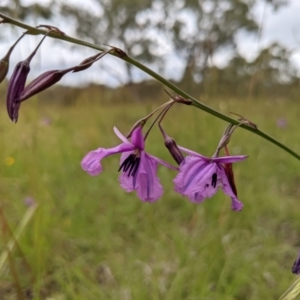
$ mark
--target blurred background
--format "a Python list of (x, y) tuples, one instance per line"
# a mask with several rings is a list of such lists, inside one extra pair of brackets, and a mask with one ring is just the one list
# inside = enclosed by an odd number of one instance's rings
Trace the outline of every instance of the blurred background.
[[(18, 44), (11, 57), (9, 76), (0, 86), (0, 132), (1, 136), (0, 159), (0, 219), (1, 223), (0, 256), (0, 299), (125, 299), (204, 299), (211, 300), (278, 299), (294, 279), (291, 268), (300, 247), (299, 162), (280, 149), (247, 131), (238, 129), (231, 140), (229, 150), (232, 155), (245, 154), (250, 156), (246, 161), (233, 165), (239, 198), (245, 205), (242, 212), (231, 212), (229, 198), (220, 192), (202, 204), (195, 205), (174, 192), (172, 180), (177, 174), (160, 167), (158, 173), (165, 190), (164, 196), (154, 204), (142, 203), (134, 193), (128, 195), (119, 187), (117, 170), (120, 157), (112, 156), (103, 161), (104, 172), (96, 177), (90, 177), (80, 168), (80, 161), (88, 151), (101, 147), (113, 147), (120, 142), (112, 131), (113, 125), (126, 135), (134, 123), (168, 100), (163, 85), (136, 68), (114, 57), (106, 56), (84, 72), (67, 74), (60, 83), (22, 103), (18, 124), (12, 124), (6, 114), (5, 103), (8, 81), (16, 63), (26, 58), (40, 41), (41, 36), (27, 36)], [(0, 0), (0, 12), (31, 25), (50, 24), (58, 27), (67, 34), (101, 46), (107, 44), (119, 47), (206, 104), (226, 114), (233, 112), (243, 115), (261, 129), (300, 153), (299, 136), (300, 17), (300, 2), (296, 0), (212, 0), (146, 1), (132, 0), (40, 1)], [(227, 124), (193, 107), (175, 106), (164, 119), (164, 128), (179, 144), (208, 156), (212, 155)], [(89, 56), (96, 54), (94, 50), (47, 38), (32, 61), (29, 81), (46, 70), (61, 69), (76, 65)], [(174, 164), (165, 147), (158, 129), (154, 127), (147, 141), (147, 151)], [(0, 58), (24, 31), (8, 24), (0, 24)]]

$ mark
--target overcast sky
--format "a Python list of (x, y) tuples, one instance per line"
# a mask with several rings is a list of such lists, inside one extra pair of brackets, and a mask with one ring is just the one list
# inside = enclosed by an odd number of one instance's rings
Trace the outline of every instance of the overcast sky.
[[(289, 49), (293, 51), (292, 60), (295, 65), (298, 68), (300, 76), (300, 0), (289, 0), (289, 5), (276, 11), (263, 4), (257, 5), (254, 12), (256, 18), (262, 29), (261, 36), (252, 36), (241, 34), (237, 37), (238, 45), (238, 49), (241, 55), (251, 60), (256, 56), (260, 49), (274, 42), (278, 42), (284, 45)], [(47, 39), (42, 46), (42, 48), (32, 62), (32, 74), (36, 75), (49, 69), (59, 69), (75, 65), (82, 61), (85, 57), (95, 54), (95, 50), (85, 49), (81, 52), (75, 51), (71, 51), (61, 42), (56, 42), (51, 39)], [(74, 74), (71, 76), (66, 75), (61, 82), (63, 84), (73, 84), (84, 83), (91, 81), (108, 84), (115, 86), (126, 81), (124, 64), (119, 62), (118, 58), (110, 57), (107, 57), (99, 62), (103, 68), (110, 72), (99, 71), (99, 66), (94, 66), (85, 72)], [(17, 61), (26, 58), (41, 37), (29, 37), (22, 43), (22, 47), (16, 48), (12, 56), (10, 74), (14, 65)], [(163, 45), (168, 62), (171, 67), (167, 70), (167, 76), (173, 74), (178, 74), (174, 79), (179, 79), (183, 65), (180, 61), (172, 55), (172, 49)], [(219, 66), (224, 66), (230, 57), (230, 53), (223, 52), (216, 56), (213, 62)], [(9, 46), (13, 41), (8, 40), (5, 42), (1, 41), (0, 53), (0, 57), (5, 54)], [(142, 80), (145, 76), (142, 71), (136, 70), (134, 76), (136, 80)], [(72, 29), (67, 23), (62, 30), (71, 36)], [(91, 7), (91, 0), (85, 0), (84, 5)], [(81, 0), (67, 0), (71, 2), (83, 3)], [(29, 3), (34, 1), (27, 0), (23, 3)]]

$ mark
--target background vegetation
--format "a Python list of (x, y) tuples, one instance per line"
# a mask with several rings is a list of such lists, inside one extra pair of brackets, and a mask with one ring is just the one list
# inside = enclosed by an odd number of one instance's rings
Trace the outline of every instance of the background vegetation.
[[(70, 107), (46, 104), (36, 98), (22, 105), (21, 116), (16, 126), (9, 123), (4, 111), (1, 112), (0, 125), (3, 144), (0, 149), (1, 165), (0, 187), (2, 210), (7, 221), (14, 231), (31, 203), (38, 203), (38, 208), (19, 241), (20, 249), (14, 250), (13, 265), (19, 275), (16, 283), (9, 263), (1, 274), (0, 288), (1, 299), (15, 299), (15, 283), (33, 299), (260, 299), (277, 299), (294, 277), (290, 270), (299, 246), (299, 234), (300, 226), (298, 205), (299, 197), (299, 163), (279, 149), (243, 130), (237, 130), (229, 147), (232, 154), (249, 154), (248, 160), (234, 166), (239, 196), (246, 206), (242, 212), (231, 212), (229, 198), (220, 192), (216, 196), (200, 205), (193, 204), (173, 191), (174, 172), (160, 167), (159, 174), (165, 190), (164, 197), (154, 204), (143, 203), (133, 194), (127, 194), (118, 186), (118, 156), (107, 158), (103, 163), (105, 171), (98, 177), (89, 177), (80, 167), (80, 161), (87, 152), (100, 146), (109, 147), (119, 142), (111, 129), (115, 124), (122, 132), (127, 132), (135, 121), (149, 112), (166, 99), (165, 95), (156, 102), (116, 104), (112, 102), (108, 104), (81, 97)], [(244, 114), (261, 128), (288, 144), (297, 140), (299, 107), (288, 101), (275, 101), (236, 100), (228, 98), (209, 100), (209, 104), (224, 112), (234, 111)], [(174, 108), (164, 122), (166, 130), (181, 144), (207, 155), (213, 153), (225, 126), (223, 122), (198, 110), (183, 106)], [(151, 153), (172, 162), (157, 128), (151, 134), (146, 146)], [(300, 146), (294, 142), (294, 150), (300, 152)], [(6, 241), (4, 233), (1, 242), (2, 250)], [(276, 124), (284, 117), (286, 124), (279, 122), (280, 128)]]
[[(1, 134), (0, 161), (0, 220), (1, 224), (0, 255), (0, 299), (38, 299), (73, 300), (124, 299), (251, 300), (278, 299), (295, 277), (290, 271), (299, 249), (300, 213), (298, 206), (300, 191), (299, 162), (276, 147), (242, 129), (236, 131), (229, 146), (231, 154), (247, 154), (250, 158), (233, 166), (240, 200), (245, 204), (242, 212), (231, 212), (229, 198), (221, 193), (197, 206), (173, 191), (174, 172), (163, 168), (158, 169), (165, 192), (162, 199), (153, 204), (142, 203), (134, 194), (127, 194), (120, 188), (117, 180), (119, 157), (113, 156), (103, 160), (104, 173), (97, 177), (90, 177), (80, 168), (80, 161), (87, 152), (98, 147), (111, 147), (119, 142), (112, 129), (115, 125), (124, 133), (128, 132), (135, 121), (143, 117), (168, 99), (161, 85), (153, 81), (134, 83), (131, 66), (127, 65), (127, 84), (115, 89), (92, 84), (84, 88), (56, 86), (23, 103), (18, 124), (11, 124), (5, 111), (6, 83), (0, 85), (0, 130)], [(247, 61), (236, 52), (236, 34), (240, 29), (258, 35), (259, 25), (251, 13), (256, 1), (209, 1), (215, 5), (207, 7), (208, 1), (175, 1), (171, 7), (169, 1), (144, 1), (145, 6), (136, 5), (141, 1), (95, 1), (99, 8), (91, 11), (52, 1), (47, 8), (39, 5), (26, 6), (20, 1), (15, 1), (1, 2), (1, 11), (36, 25), (43, 21), (59, 23), (61, 14), (74, 24), (74, 34), (96, 43), (111, 43), (125, 49), (133, 56), (165, 73), (166, 65), (155, 44), (158, 40), (149, 38), (148, 31), (154, 29), (184, 60), (183, 74), (176, 84), (205, 103), (226, 114), (233, 112), (243, 115), (262, 129), (299, 153), (299, 79), (296, 71), (290, 63), (290, 52), (281, 45), (274, 44), (262, 50), (252, 62)], [(183, 106), (174, 106), (164, 121), (164, 129), (180, 144), (208, 156), (212, 155), (227, 124), (194, 108)], [(147, 151), (172, 163), (159, 132), (155, 127), (147, 141)], [(207, 63), (215, 54), (228, 46), (233, 54), (226, 68), (220, 69)], [(183, 8), (194, 17), (196, 32), (186, 36), (184, 20), (178, 19)], [(265, 1), (278, 10), (287, 1)], [(15, 249), (7, 254), (5, 247), (11, 238)], [(12, 236), (20, 227), (23, 233), (14, 240)], [(147, 16), (162, 11), (155, 21)]]

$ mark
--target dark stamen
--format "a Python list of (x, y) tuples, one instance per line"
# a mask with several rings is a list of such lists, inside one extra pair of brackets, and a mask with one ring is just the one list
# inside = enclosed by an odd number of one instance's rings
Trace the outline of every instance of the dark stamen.
[(135, 164), (132, 174), (132, 176), (136, 176), (135, 175), (138, 169), (140, 162), (140, 157), (136, 157)]
[(131, 174), (131, 173), (133, 170), (136, 164), (137, 157), (134, 157), (130, 166), (130, 168), (128, 172), (128, 178)]
[(123, 162), (119, 168), (118, 171), (122, 170), (122, 168), (125, 172), (128, 168), (126, 167), (129, 166), (131, 161), (133, 157), (133, 154), (130, 154)]
[(212, 176), (212, 180), (211, 185), (215, 188), (216, 188), (217, 180), (217, 175), (215, 172)]
[(127, 172), (130, 167), (134, 162), (135, 156), (136, 155), (132, 154), (127, 158), (129, 158), (127, 163), (125, 167), (124, 165), (123, 171), (126, 172)]
[(138, 157), (134, 154), (130, 154), (123, 162), (119, 168), (118, 171), (120, 171), (122, 170), (125, 174), (128, 170), (127, 176), (129, 177), (130, 175), (133, 176), (135, 175), (138, 169), (140, 161), (140, 157)]

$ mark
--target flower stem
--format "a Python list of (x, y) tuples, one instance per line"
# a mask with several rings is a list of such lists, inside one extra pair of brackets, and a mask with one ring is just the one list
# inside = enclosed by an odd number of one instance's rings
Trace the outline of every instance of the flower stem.
[[(237, 125), (240, 123), (238, 121), (219, 112), (204, 104), (200, 102), (183, 91), (175, 85), (170, 82), (155, 72), (133, 58), (127, 55), (123, 55), (117, 51), (113, 52), (110, 52), (110, 54), (119, 58), (133, 65), (143, 71), (163, 84), (176, 93), (183, 97), (192, 101), (192, 105), (216, 117), (225, 121), (233, 124)], [(300, 155), (295, 152), (288, 147), (283, 144), (260, 130), (244, 124), (240, 126), (240, 127), (249, 131), (255, 134), (272, 143), (285, 151), (300, 161)], [(28, 30), (27, 34), (36, 35), (49, 33), (48, 31), (33, 27), (10, 17), (0, 13), (0, 16), (3, 20), (2, 24), (8, 23)], [(106, 50), (104, 48), (91, 43), (86, 42), (79, 39), (76, 39), (70, 36), (57, 34), (54, 32), (48, 35), (53, 38), (58, 39), (79, 45), (102, 51)]]

